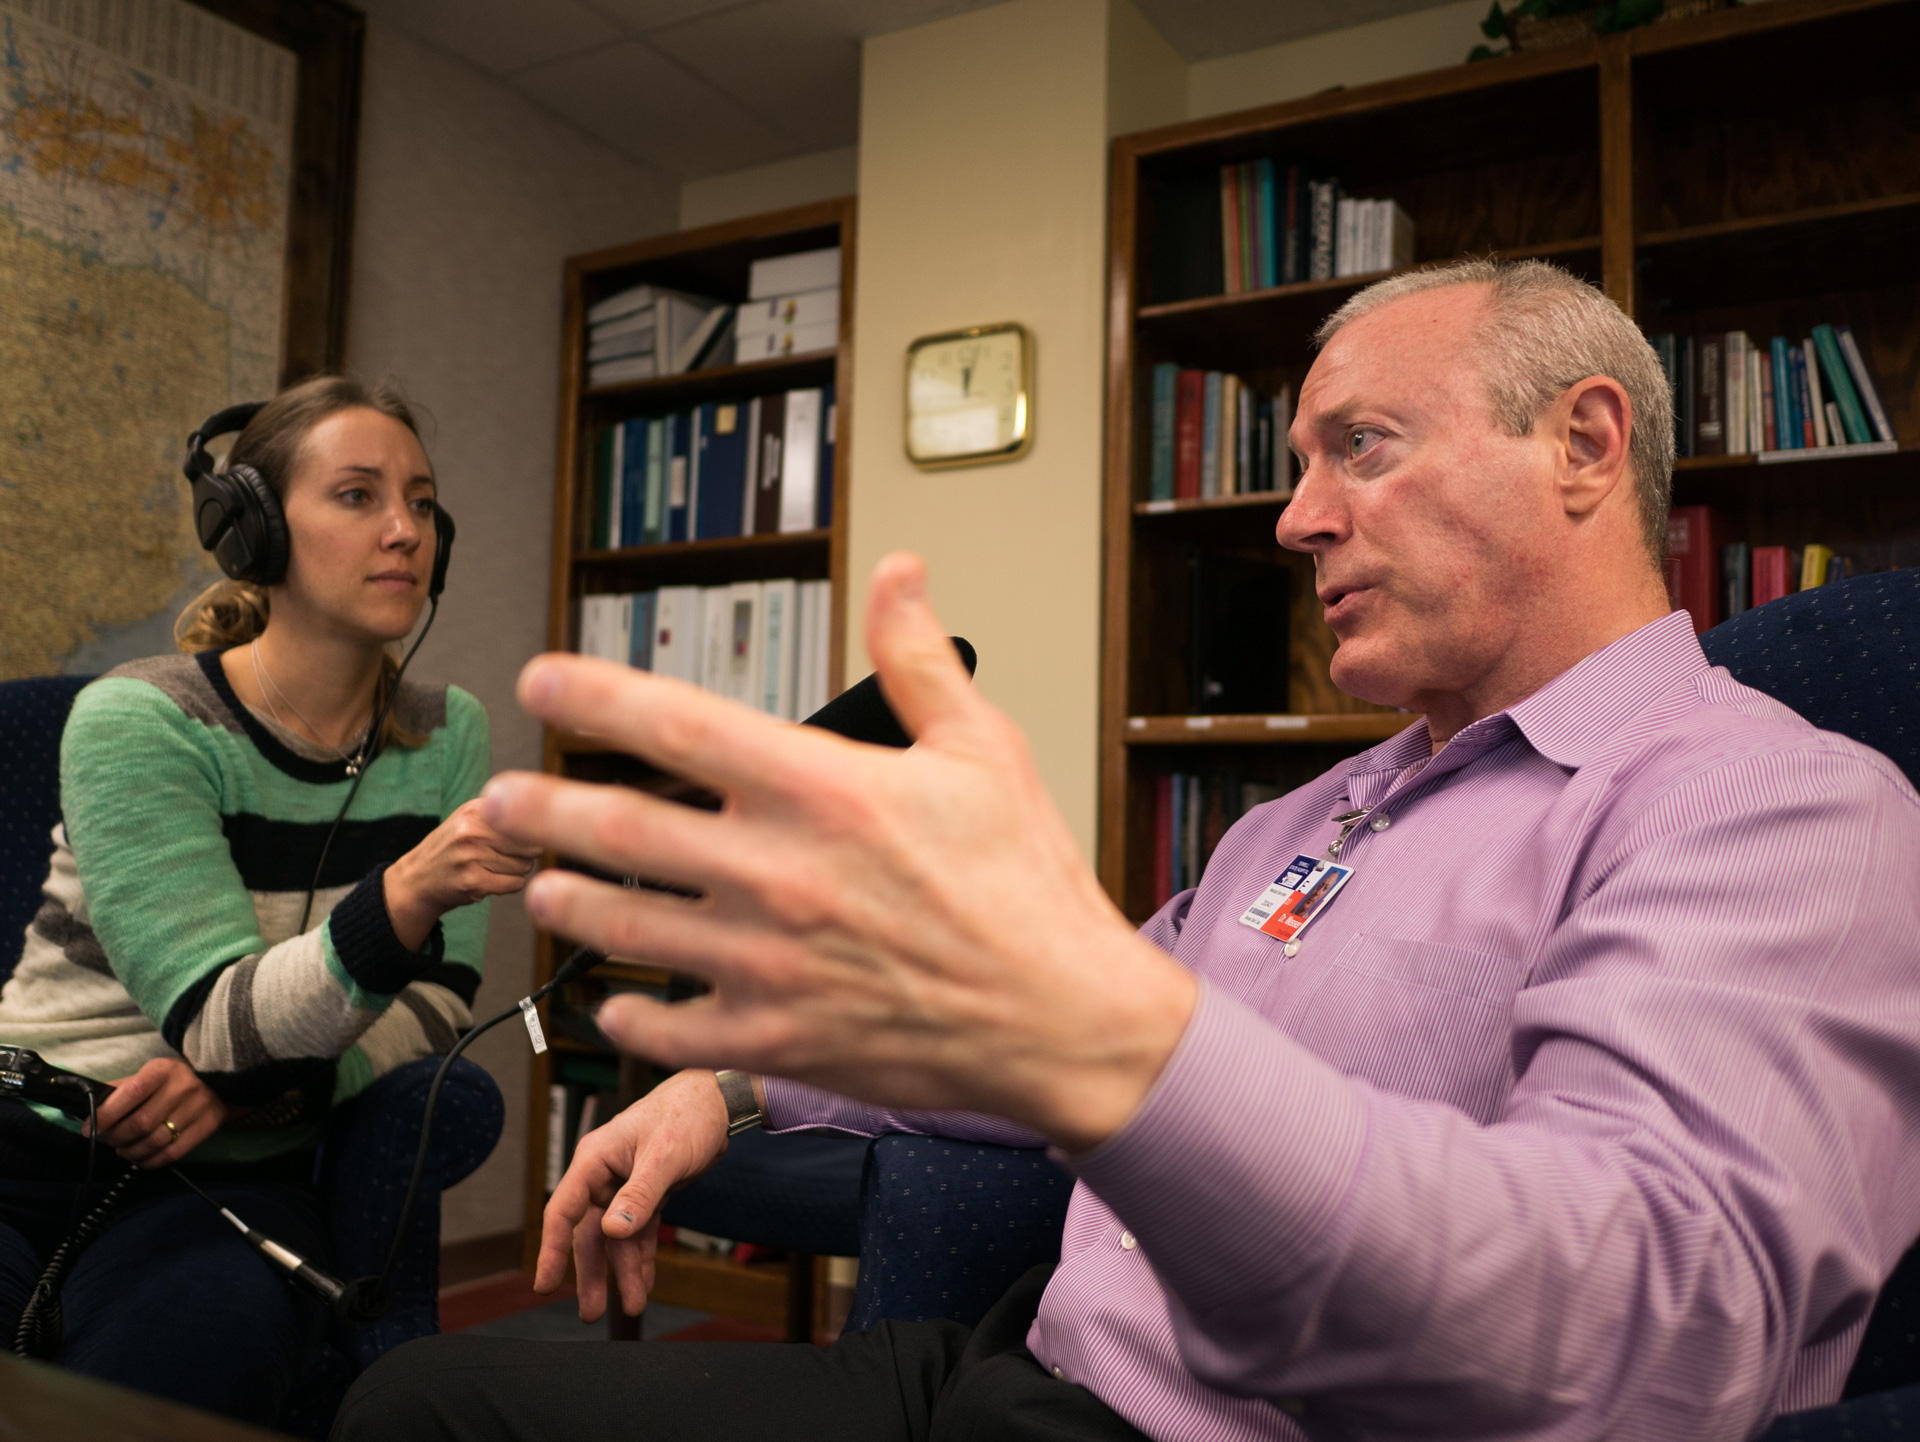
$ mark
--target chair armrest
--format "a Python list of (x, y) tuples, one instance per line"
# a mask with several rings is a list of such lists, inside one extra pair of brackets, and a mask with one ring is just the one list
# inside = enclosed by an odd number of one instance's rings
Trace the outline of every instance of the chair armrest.
[[(319, 1162), (319, 1183), (330, 1217), (334, 1262), (343, 1281), (378, 1273), (385, 1261), (415, 1159), (426, 1095), (441, 1058), (428, 1057), (392, 1070), (333, 1114)], [(436, 1106), (426, 1170), (395, 1268), (388, 1311), (379, 1321), (359, 1326), (335, 1325), (334, 1341), (359, 1370), (402, 1341), (439, 1332), (437, 1306), (441, 1191), (471, 1174), (492, 1151), (501, 1133), (505, 1106), (491, 1075), (463, 1057), (451, 1069)]]
[(1045, 1156), (1045, 1149), (1021, 1149), (902, 1134), (884, 1134), (871, 1144), (865, 1174), (859, 1277), (846, 1328), (865, 1331), (884, 1319), (921, 1320), (948, 1318), (973, 1326), (1015, 1281), (1035, 1264), (1057, 1260), (1073, 1178)]
[(866, 1138), (748, 1131), (732, 1139), (720, 1160), (708, 1172), (668, 1199), (663, 1211), (663, 1221), (725, 1238), (815, 1255), (851, 1256), (860, 1249), (863, 1169), (869, 1146)]

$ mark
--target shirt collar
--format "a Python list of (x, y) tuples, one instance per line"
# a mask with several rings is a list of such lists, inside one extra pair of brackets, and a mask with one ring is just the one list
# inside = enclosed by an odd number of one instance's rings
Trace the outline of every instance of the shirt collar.
[[(1625, 722), (1687, 678), (1710, 668), (1686, 612), (1676, 610), (1595, 651), (1515, 705), (1466, 727), (1453, 741), (1476, 751), (1516, 728), (1541, 755), (1560, 765), (1578, 770)], [(1427, 758), (1431, 745), (1425, 725), (1413, 726), (1356, 758), (1348, 770), (1351, 778), (1398, 772)]]

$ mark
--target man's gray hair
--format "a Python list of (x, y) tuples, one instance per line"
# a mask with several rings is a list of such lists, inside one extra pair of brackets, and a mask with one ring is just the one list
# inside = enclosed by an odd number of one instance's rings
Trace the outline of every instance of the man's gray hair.
[(1345, 324), (1408, 295), (1450, 286), (1478, 284), (1488, 286), (1487, 312), (1469, 343), (1469, 352), (1484, 377), (1496, 421), (1513, 437), (1530, 435), (1539, 416), (1574, 384), (1591, 376), (1607, 376), (1622, 385), (1632, 406), (1628, 456), (1641, 513), (1643, 540), (1657, 567), (1664, 562), (1675, 450), (1673, 400), (1663, 366), (1639, 328), (1600, 290), (1559, 267), (1535, 259), (1504, 263), (1488, 259), (1472, 259), (1406, 273), (1375, 283), (1351, 297), (1320, 326), (1313, 339), (1321, 347)]

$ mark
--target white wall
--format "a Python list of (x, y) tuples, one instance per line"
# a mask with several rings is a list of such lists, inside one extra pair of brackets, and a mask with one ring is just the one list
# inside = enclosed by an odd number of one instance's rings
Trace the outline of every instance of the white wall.
[[(540, 732), (511, 699), (516, 671), (546, 640), (556, 428), (562, 263), (566, 255), (672, 229), (678, 187), (556, 121), (468, 67), (374, 21), (367, 35), (348, 338), (349, 368), (365, 376), (395, 375), (432, 418), (426, 437), (445, 503), (459, 523), (458, 540), (439, 621), (415, 664), (422, 679), (454, 682), (475, 693), (491, 713), (495, 768), (540, 766)], [(499, 1080), (509, 1111), (501, 1145), (474, 1177), (446, 1195), (442, 1238), (448, 1242), (517, 1228), (522, 1223), (528, 1043), (521, 1027), (501, 1027), (469, 1052)], [(498, 1012), (530, 988), (533, 932), (517, 899), (496, 901), (478, 1014)]]
[(858, 146), (849, 146), (686, 182), (680, 187), (679, 228), (683, 230), (847, 195), (856, 191), (858, 180)]

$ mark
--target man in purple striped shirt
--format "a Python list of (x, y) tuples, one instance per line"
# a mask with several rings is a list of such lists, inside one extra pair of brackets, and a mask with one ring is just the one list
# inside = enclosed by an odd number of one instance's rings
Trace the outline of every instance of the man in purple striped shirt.
[[(1546, 266), (1473, 264), (1398, 278), (1359, 294), (1327, 323), (1290, 438), (1306, 466), (1278, 539), (1313, 556), (1342, 688), (1426, 720), (1235, 825), (1201, 879), (1133, 935), (1093, 882), (1011, 725), (965, 685), (909, 557), (882, 562), (869, 605), (868, 646), (917, 746), (893, 755), (775, 725), (669, 682), (573, 659), (535, 662), (522, 697), (549, 722), (598, 733), (731, 796), (718, 816), (522, 775), (494, 783), (488, 819), (511, 833), (706, 892), (694, 905), (548, 873), (527, 894), (544, 926), (710, 977), (714, 994), (684, 1008), (609, 1002), (600, 1024), (628, 1050), (690, 1067), (584, 1143), (547, 1213), (540, 1285), (558, 1283), (570, 1239), (580, 1264), (582, 1315), (598, 1314), (609, 1262), (630, 1311), (645, 1302), (659, 1199), (722, 1150), (731, 1109), (708, 1064), (754, 1067), (768, 1123), (1049, 1143), (1078, 1176), (1058, 1270), (1009, 1296), (970, 1337), (950, 1323), (889, 1325), (828, 1350), (766, 1348), (550, 1365), (536, 1386), (511, 1353), (452, 1338), (406, 1347), (361, 1379), (336, 1436), (540, 1436), (557, 1401), (610, 1437), (727, 1436), (777, 1424), (785, 1435), (1224, 1438), (1381, 1436), (1745, 1438), (1778, 1413), (1836, 1397), (1880, 1283), (1920, 1227), (1920, 801), (1888, 760), (1808, 724), (1710, 665), (1660, 579), (1674, 425), (1663, 377), (1645, 340), (1599, 293)], [(1352, 874), (1303, 931), (1283, 940), (1267, 887), (1298, 858), (1335, 860)], [(1247, 618), (1247, 646), (1279, 618)]]

